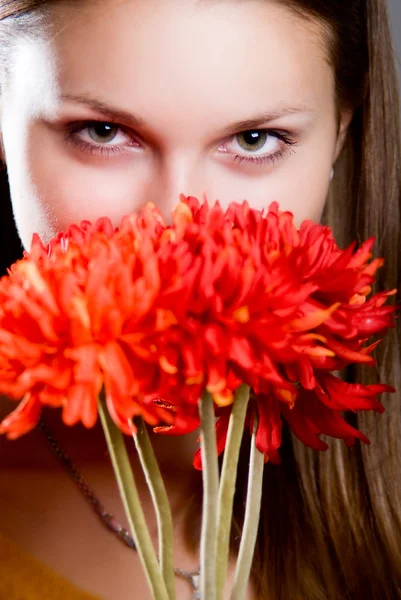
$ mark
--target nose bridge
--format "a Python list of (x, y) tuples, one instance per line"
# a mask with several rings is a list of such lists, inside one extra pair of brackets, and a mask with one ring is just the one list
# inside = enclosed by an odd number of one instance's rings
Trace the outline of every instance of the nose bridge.
[(182, 148), (181, 150), (171, 154), (162, 159), (156, 168), (156, 172), (152, 184), (152, 200), (160, 209), (165, 216), (168, 216), (173, 208), (179, 201), (180, 194), (195, 196), (201, 200), (206, 191), (205, 169), (200, 157)]

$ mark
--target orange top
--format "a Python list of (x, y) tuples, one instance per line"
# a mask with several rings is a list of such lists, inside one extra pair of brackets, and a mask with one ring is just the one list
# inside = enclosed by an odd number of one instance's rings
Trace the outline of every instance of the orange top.
[(101, 600), (100, 597), (90, 594), (77, 588), (66, 579), (19, 547), (12, 541), (0, 534), (0, 600)]

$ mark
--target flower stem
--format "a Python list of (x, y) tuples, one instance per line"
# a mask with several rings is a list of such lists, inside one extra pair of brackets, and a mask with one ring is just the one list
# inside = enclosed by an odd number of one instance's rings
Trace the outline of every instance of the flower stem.
[(104, 391), (102, 391), (99, 398), (99, 413), (118, 486), (129, 524), (141, 562), (144, 568), (152, 594), (153, 600), (169, 600), (167, 590), (160, 571), (160, 567), (152, 543), (139, 497), (129, 459), (122, 433), (115, 424), (108, 413)]
[(135, 423), (137, 427), (137, 432), (133, 435), (135, 443), (148, 486), (152, 498), (157, 519), (158, 527), (159, 557), (161, 570), (168, 592), (170, 600), (175, 600), (175, 582), (173, 548), (173, 524), (170, 506), (164, 483), (148, 432), (145, 423), (141, 417)]
[(217, 522), (216, 569), (216, 600), (223, 600), (224, 586), (226, 579), (229, 557), (229, 544), (232, 520), (233, 502), (237, 475), (237, 471), (240, 448), (244, 430), (244, 426), (249, 398), (250, 391), (249, 386), (242, 384), (237, 388), (230, 418), (229, 423), (227, 439), (224, 455), (220, 484), (218, 504)]
[(264, 460), (264, 455), (256, 448), (256, 437), (258, 422), (257, 414), (255, 414), (251, 444), (250, 463), (250, 467), (248, 479), (247, 496), (244, 524), (234, 579), (231, 600), (245, 600), (253, 558), (259, 521), (262, 491)]
[(201, 438), (201, 450), (203, 470), (203, 500), (200, 557), (200, 576), (201, 598), (207, 600), (216, 600), (216, 590), (215, 586), (216, 578), (215, 564), (217, 513), (217, 507), (219, 480), (214, 408), (212, 396), (209, 392), (205, 391), (199, 403)]

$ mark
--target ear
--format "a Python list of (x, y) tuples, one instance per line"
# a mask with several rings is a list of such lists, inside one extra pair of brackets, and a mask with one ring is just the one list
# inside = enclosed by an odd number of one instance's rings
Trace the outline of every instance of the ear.
[(351, 122), (353, 117), (354, 111), (350, 109), (346, 109), (341, 113), (338, 133), (334, 158), (334, 163), (336, 162), (343, 148), (346, 138), (349, 126)]

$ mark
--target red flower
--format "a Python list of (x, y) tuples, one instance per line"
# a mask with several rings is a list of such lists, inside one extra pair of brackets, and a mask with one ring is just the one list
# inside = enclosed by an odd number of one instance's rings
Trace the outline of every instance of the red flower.
[[(257, 445), (270, 460), (277, 460), (281, 437), (281, 417), (286, 418), (298, 436), (311, 445), (323, 447), (317, 436), (321, 433), (342, 437), (347, 442), (363, 436), (345, 424), (339, 415), (340, 410), (377, 410), (376, 394), (391, 390), (386, 386), (342, 389), (343, 405), (328, 373), (352, 362), (374, 363), (365, 339), (393, 325), (393, 308), (383, 304), (392, 291), (365, 300), (381, 260), (369, 262), (372, 239), (358, 249), (339, 250), (328, 228), (305, 221), (298, 232), (289, 213), (280, 211), (274, 202), (266, 214), (234, 203), (224, 212), (217, 202), (213, 207), (184, 196), (173, 214), (173, 223), (168, 227), (155, 207), (149, 204), (140, 214), (123, 218), (120, 229), (114, 229), (107, 219), (72, 227), (44, 248), (36, 237), (30, 254), (12, 268), (12, 275), (0, 283), (0, 391), (16, 398), (24, 397), (23, 406), (2, 423), (0, 430), (16, 437), (36, 424), (42, 405), (63, 406), (63, 420), (70, 425), (80, 420), (89, 427), (97, 419), (97, 395), (104, 384), (110, 413), (123, 431), (130, 432), (130, 418), (138, 413), (160, 430), (178, 434), (197, 428), (197, 401), (205, 387), (211, 392), (218, 408), (230, 407), (236, 387), (243, 381), (253, 388), (255, 397), (248, 420), (257, 404), (260, 417)], [(222, 411), (219, 429), (219, 447), (222, 451), (229, 408)]]
[[(348, 384), (328, 372), (353, 363), (375, 364), (371, 354), (378, 342), (365, 347), (366, 339), (374, 334), (383, 333), (394, 324), (392, 315), (395, 307), (383, 306), (388, 297), (395, 294), (396, 290), (380, 293), (366, 300), (377, 269), (383, 264), (382, 258), (369, 261), (374, 240), (370, 238), (355, 252), (355, 243), (344, 251), (338, 248), (328, 227), (304, 221), (299, 231), (294, 227), (292, 213), (279, 211), (277, 203), (273, 203), (265, 217), (260, 211), (250, 209), (247, 204), (230, 206), (228, 214), (236, 228), (248, 236), (249, 242), (261, 251), (264, 266), (270, 270), (277, 261), (286, 258), (287, 272), (281, 268), (279, 272), (296, 279), (299, 289), (309, 284), (309, 294), (299, 304), (288, 309), (296, 308), (298, 317), (289, 319), (288, 327), (293, 337), (289, 348), (283, 345), (283, 351), (275, 363), (278, 374), (283, 378), (282, 385), (263, 376), (251, 384), (255, 392), (255, 400), (251, 402), (248, 423), (252, 423), (252, 413), (256, 406), (260, 417), (256, 444), (268, 461), (279, 462), (278, 450), (281, 444), (282, 417), (286, 419), (297, 436), (305, 443), (315, 449), (326, 449), (327, 445), (317, 437), (322, 434), (343, 439), (350, 446), (357, 438), (369, 444), (367, 437), (348, 424), (341, 416), (341, 411), (374, 410), (382, 413), (385, 408), (375, 400), (381, 392), (395, 392), (394, 388), (383, 384), (366, 386)], [(197, 222), (205, 222), (207, 214), (204, 206), (200, 207), (196, 199), (191, 198), (190, 202)], [(225, 439), (228, 422), (227, 411), (223, 425), (218, 427), (218, 435), (221, 440)], [(288, 316), (284, 305), (280, 316)], [(194, 465), (200, 466), (199, 452)], [(261, 333), (267, 338), (270, 331), (266, 330)], [(290, 301), (283, 288), (279, 291)], [(293, 359), (290, 352), (295, 350), (297, 355)]]
[(137, 394), (138, 384), (121, 343), (123, 327), (135, 314), (136, 318), (147, 313), (160, 287), (154, 248), (144, 235), (135, 253), (131, 250), (128, 237), (118, 234), (107, 219), (102, 219), (93, 227), (84, 221), (79, 228), (73, 227), (44, 248), (38, 238), (34, 238), (31, 255), (13, 266), (11, 276), (2, 279), (0, 286), (0, 391), (16, 399), (23, 397), (22, 405), (2, 422), (0, 431), (11, 437), (18, 437), (36, 425), (43, 405), (63, 407), (63, 421), (70, 425), (80, 420), (88, 427), (93, 426), (97, 418), (97, 401), (101, 388), (105, 386), (108, 409), (116, 423), (128, 434), (131, 430), (128, 420), (139, 413), (152, 425), (169, 416), (166, 412)]

